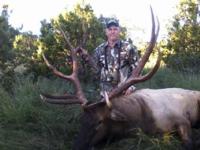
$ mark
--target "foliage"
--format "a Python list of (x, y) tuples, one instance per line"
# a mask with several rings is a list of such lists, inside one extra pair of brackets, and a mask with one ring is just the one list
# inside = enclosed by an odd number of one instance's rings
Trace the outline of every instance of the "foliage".
[(10, 89), (12, 85), (12, 76), (13, 70), (15, 66), (13, 59), (15, 56), (12, 43), (13, 43), (15, 36), (15, 35), (19, 34), (19, 31), (13, 28), (9, 23), (9, 16), (8, 5), (3, 5), (3, 7), (1, 11), (0, 20), (0, 58), (0, 81), (3, 85), (5, 87), (8, 89)]
[(199, 72), (200, 59), (200, 25), (198, 21), (198, 7), (197, 0), (182, 0), (178, 6), (178, 14), (175, 15), (173, 19), (172, 25), (173, 26), (168, 29), (168, 38), (166, 42), (166, 46), (163, 46), (165, 55), (164, 59), (167, 65), (172, 68), (188, 72), (192, 71)]
[(38, 38), (37, 36), (32, 34), (32, 32), (24, 32), (17, 35), (16, 34), (15, 39), (13, 43), (13, 48), (15, 53), (15, 57), (13, 60), (14, 64), (15, 62), (15, 67), (14, 72), (19, 74), (23, 74), (32, 72), (37, 73), (38, 67), (39, 66), (34, 58), (35, 55), (37, 51), (38, 47)]
[(25, 64), (31, 61), (33, 53), (36, 52), (37, 48), (37, 36), (32, 34), (31, 32), (24, 32), (26, 33), (22, 33), (16, 36), (15, 35), (15, 39), (13, 43), (13, 49), (14, 47), (16, 57), (15, 58), (15, 64), (22, 64), (26, 63)]
[[(45, 104), (41, 101), (39, 97), (40, 89), (44, 89), (48, 83), (51, 83), (46, 79), (40, 80), (39, 79), (37, 83), (33, 83), (33, 76), (31, 75), (25, 78), (24, 76), (16, 78), (16, 81), (13, 94), (11, 95), (1, 88), (0, 89), (0, 96), (2, 97), (0, 100), (0, 149), (7, 150), (13, 149), (18, 150), (33, 150), (37, 149), (46, 150), (44, 149), (54, 150), (58, 149), (59, 150), (70, 149), (69, 147), (75, 133), (78, 127), (77, 120), (78, 116), (81, 111), (78, 107), (68, 106), (70, 107), (57, 106), (53, 106)], [(61, 88), (61, 82), (57, 83), (55, 89), (52, 85), (48, 87), (52, 92)]]
[(13, 57), (12, 48), (12, 43), (16, 34), (19, 32), (17, 31), (9, 25), (8, 18), (9, 20), (8, 6), (6, 5), (4, 5), (0, 16), (0, 47), (0, 54), (1, 52), (0, 59), (0, 65), (2, 68), (6, 68), (7, 66), (5, 64), (10, 61), (11, 61)]
[(40, 41), (39, 45), (39, 49), (37, 55), (36, 54), (36, 59), (41, 58), (41, 54), (44, 52), (48, 57), (52, 64), (56, 64), (56, 67), (61, 70), (65, 72), (69, 72), (70, 68), (64, 69), (68, 64), (69, 66), (71, 61), (70, 52), (70, 48), (63, 36), (60, 32), (60, 28), (64, 31), (66, 35), (69, 39), (70, 43), (75, 47), (81, 46), (88, 50), (89, 52), (102, 42), (104, 37), (103, 30), (103, 26), (101, 22), (99, 22), (98, 18), (94, 15), (93, 11), (89, 5), (87, 5), (83, 7), (79, 5), (77, 5), (74, 9), (73, 11), (66, 11), (61, 14), (56, 18), (51, 20), (50, 24), (44, 20), (43, 22), (42, 20), (41, 35), (39, 41)]
[(5, 89), (6, 87), (6, 90), (11, 91), (12, 90), (14, 74), (17, 73), (23, 73), (27, 71), (33, 70), (34, 67), (32, 57), (37, 48), (37, 36), (34, 35), (30, 32), (28, 32), (20, 33), (19, 29), (14, 29), (9, 23), (9, 14), (8, 5), (4, 5), (1, 13), (0, 20), (0, 54), (1, 52), (0, 59), (0, 74), (1, 74), (0, 78), (0, 82)]
[(138, 85), (135, 86), (138, 88), (165, 88), (172, 87), (170, 88), (177, 87), (185, 88), (187, 89), (200, 90), (200, 86), (199, 85), (200, 81), (200, 77), (199, 74), (195, 73), (184, 73), (177, 70), (172, 70), (168, 68), (164, 65), (162, 66), (161, 66), (157, 73), (152, 77), (152, 79)]

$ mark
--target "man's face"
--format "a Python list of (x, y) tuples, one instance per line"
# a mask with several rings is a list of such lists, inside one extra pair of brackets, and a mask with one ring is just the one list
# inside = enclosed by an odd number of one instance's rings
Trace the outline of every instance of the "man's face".
[(108, 39), (108, 41), (115, 41), (119, 39), (120, 29), (121, 28), (114, 26), (112, 26), (106, 29), (106, 35)]

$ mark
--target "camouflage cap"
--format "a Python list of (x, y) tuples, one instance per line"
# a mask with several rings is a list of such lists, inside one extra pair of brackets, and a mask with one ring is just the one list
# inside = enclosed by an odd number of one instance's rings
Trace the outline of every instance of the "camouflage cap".
[(106, 28), (111, 28), (109, 27), (114, 26), (119, 27), (119, 23), (116, 19), (112, 19), (108, 21), (106, 25)]

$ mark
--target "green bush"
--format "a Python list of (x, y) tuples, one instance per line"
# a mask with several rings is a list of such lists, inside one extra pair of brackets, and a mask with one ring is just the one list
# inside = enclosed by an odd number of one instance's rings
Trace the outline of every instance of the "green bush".
[(179, 53), (168, 55), (164, 60), (168, 67), (173, 69), (174, 70), (178, 70), (182, 72), (191, 73), (200, 73), (199, 69), (200, 61), (200, 56), (199, 52), (189, 52), (187, 53)]

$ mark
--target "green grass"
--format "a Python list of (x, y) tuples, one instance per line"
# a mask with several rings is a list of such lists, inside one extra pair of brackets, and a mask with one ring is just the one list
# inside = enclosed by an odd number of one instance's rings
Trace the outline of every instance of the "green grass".
[[(39, 96), (41, 91), (53, 94), (62, 94), (72, 89), (72, 85), (60, 79), (49, 79), (41, 77), (36, 81), (34, 83), (31, 75), (26, 77), (22, 77), (16, 78), (16, 82), (11, 93), (8, 92), (1, 87), (0, 90), (0, 149), (3, 150), (70, 150), (73, 140), (79, 129), (79, 118), (82, 111), (78, 105), (74, 106), (69, 106), (53, 105), (42, 102)], [(130, 138), (123, 139), (117, 142), (111, 144), (107, 144), (101, 149), (108, 150), (174, 150), (180, 148), (180, 142), (178, 138), (170, 134), (163, 137), (157, 137), (145, 135), (142, 131), (138, 130), (138, 132)], [(194, 74), (182, 74), (179, 72), (174, 72), (165, 68), (160, 68), (159, 70), (152, 79), (146, 82), (136, 85), (137, 88), (157, 88), (180, 87), (197, 90), (200, 90), (200, 75)], [(87, 94), (87, 97), (92, 100), (96, 100), (96, 95), (98, 92), (95, 87), (90, 84), (84, 86), (84, 90)], [(197, 134), (198, 130), (195, 131)]]
[(200, 90), (200, 74), (190, 73), (182, 73), (178, 71), (173, 71), (169, 69), (162, 67), (161, 67), (155, 75), (149, 80), (143, 83), (140, 83), (136, 85), (136, 87), (141, 88), (156, 88), (154, 89), (162, 88), (168, 88), (175, 87), (184, 88), (196, 90)]
[[(70, 145), (75, 133), (78, 128), (78, 118), (81, 111), (79, 107), (69, 106), (65, 106), (51, 105), (41, 102), (39, 95), (42, 89), (42, 88), (46, 87), (45, 84), (47, 85), (50, 83), (43, 78), (43, 83), (41, 80), (36, 83), (33, 83), (31, 77), (25, 77), (27, 78), (18, 79), (15, 85), (12, 96), (5, 91), (1, 87), (0, 94), (0, 133), (0, 149), (5, 150), (33, 150), (37, 149), (46, 150), (62, 150), (70, 149)], [(52, 86), (48, 86), (50, 92), (57, 92), (52, 83)], [(56, 86), (58, 91), (60, 86), (61, 82), (57, 83), (59, 81), (55, 81)]]

